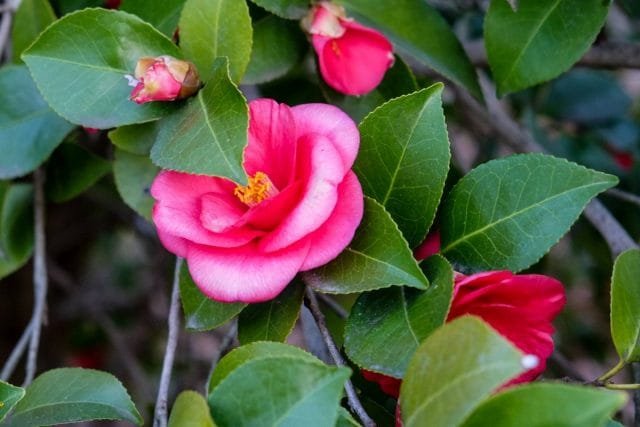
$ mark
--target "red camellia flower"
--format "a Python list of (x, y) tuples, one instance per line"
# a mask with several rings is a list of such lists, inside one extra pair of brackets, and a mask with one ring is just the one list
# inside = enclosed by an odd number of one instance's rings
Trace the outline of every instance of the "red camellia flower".
[(308, 17), (304, 20), (303, 25), (311, 35), (312, 43), (317, 55), (321, 74), (326, 83), (334, 89), (342, 93), (350, 95), (360, 95), (370, 92), (381, 82), (388, 68), (392, 66), (394, 61), (393, 48), (387, 38), (377, 31), (359, 24), (347, 17), (343, 8), (329, 2), (321, 2), (313, 7)]
[(342, 111), (330, 105), (310, 104), (291, 107), (263, 99), (250, 102), (249, 142), (244, 152), (244, 168), (249, 178), (246, 187), (221, 177), (200, 176), (164, 170), (155, 179), (150, 192), (156, 201), (152, 215), (161, 241), (168, 250), (186, 259), (193, 279), (202, 291), (212, 299), (225, 302), (241, 301), (251, 303), (273, 299), (292, 280), (296, 273), (320, 266), (335, 258), (352, 239), (363, 214), (363, 193), (355, 174), (351, 171), (359, 146), (359, 133), (353, 121)]
[(131, 100), (139, 104), (154, 101), (171, 101), (188, 97), (196, 93), (200, 85), (199, 77), (195, 67), (192, 63), (176, 59), (166, 55), (155, 58), (151, 57), (144, 57), (139, 60), (136, 66), (134, 77), (126, 76), (134, 88), (131, 94)]

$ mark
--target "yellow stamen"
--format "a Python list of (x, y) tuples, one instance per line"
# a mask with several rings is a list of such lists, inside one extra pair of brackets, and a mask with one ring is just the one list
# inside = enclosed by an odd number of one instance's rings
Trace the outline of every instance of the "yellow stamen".
[(234, 191), (234, 195), (239, 198), (240, 201), (251, 207), (258, 205), (263, 201), (278, 194), (278, 191), (269, 178), (265, 173), (258, 171), (253, 177), (249, 177), (247, 186), (238, 185)]

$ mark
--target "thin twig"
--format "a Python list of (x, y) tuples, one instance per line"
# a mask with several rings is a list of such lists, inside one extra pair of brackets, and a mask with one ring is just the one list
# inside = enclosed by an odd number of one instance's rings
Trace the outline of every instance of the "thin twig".
[(168, 319), (168, 336), (163, 365), (158, 393), (156, 403), (154, 421), (154, 427), (166, 427), (167, 421), (168, 392), (178, 340), (180, 324), (179, 315), (179, 282), (180, 270), (183, 259), (178, 257), (176, 260), (171, 297), (170, 307)]
[[(640, 427), (640, 392), (636, 391), (634, 394), (634, 400), (635, 418), (634, 422), (636, 427)], [(640, 363), (633, 363), (631, 364), (633, 376), (636, 383), (640, 383)]]
[(29, 348), (27, 356), (26, 373), (24, 383), (25, 386), (29, 385), (32, 381), (35, 375), (37, 363), (37, 358), (41, 329), (46, 303), (48, 280), (46, 264), (45, 214), (44, 179), (44, 171), (38, 168), (34, 173), (34, 221), (35, 225), (34, 232), (34, 268), (33, 272), (34, 292), (34, 307), (31, 321), (33, 328), (30, 338)]
[(11, 353), (6, 361), (0, 374), (0, 380), (5, 381), (9, 380), (9, 379), (13, 373), (18, 362), (24, 353), (27, 347), (27, 345), (30, 339), (33, 328), (33, 323), (30, 321), (24, 330), (19, 340), (13, 349)]
[(586, 378), (574, 368), (570, 361), (562, 354), (557, 350), (552, 353), (550, 360), (554, 363), (567, 375), (573, 380), (580, 382), (587, 382)]
[(205, 395), (209, 394), (208, 387), (216, 367), (219, 361), (222, 357), (233, 345), (237, 332), (237, 319), (234, 319), (231, 323), (228, 330), (223, 337), (216, 353), (212, 359), (211, 365), (205, 386)]
[(317, 297), (330, 308), (340, 317), (345, 320), (348, 317), (349, 313), (345, 308), (332, 298), (330, 296), (323, 294), (317, 294)]
[[(330, 334), (325, 321), (325, 318), (319, 307), (318, 301), (315, 294), (311, 288), (307, 287), (306, 294), (310, 310), (317, 324), (332, 358), (337, 366), (345, 366), (346, 364)], [(360, 419), (365, 427), (375, 427), (375, 423), (369, 416), (362, 406), (358, 398), (354, 387), (349, 379), (345, 384), (345, 389), (350, 406)]]
[(613, 188), (608, 190), (603, 194), (611, 196), (630, 203), (640, 206), (640, 196), (621, 190)]

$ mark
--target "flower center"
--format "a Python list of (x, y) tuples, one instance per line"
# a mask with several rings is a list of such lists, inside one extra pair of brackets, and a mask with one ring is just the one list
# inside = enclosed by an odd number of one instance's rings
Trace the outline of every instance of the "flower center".
[(239, 185), (234, 189), (234, 195), (241, 201), (249, 207), (253, 207), (261, 203), (261, 202), (278, 194), (278, 190), (265, 173), (258, 171), (253, 176), (248, 178), (248, 185), (245, 186)]

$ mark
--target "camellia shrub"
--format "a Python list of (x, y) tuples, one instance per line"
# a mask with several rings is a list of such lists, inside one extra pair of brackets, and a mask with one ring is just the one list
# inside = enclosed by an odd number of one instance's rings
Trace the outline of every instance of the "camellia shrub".
[[(123, 0), (5, 0), (0, 12), (0, 279), (2, 329), (0, 387), (0, 426), (45, 426), (98, 420), (159, 426), (443, 426), (640, 426), (640, 196), (640, 50), (640, 9), (633, 1), (579, 0)], [(19, 294), (23, 282), (33, 282), (33, 294)]]

